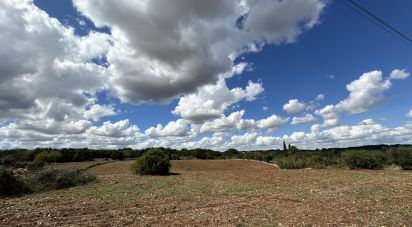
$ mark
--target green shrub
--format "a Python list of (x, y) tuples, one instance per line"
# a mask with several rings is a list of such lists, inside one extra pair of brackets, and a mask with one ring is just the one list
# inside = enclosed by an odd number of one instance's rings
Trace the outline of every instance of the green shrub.
[(281, 168), (286, 169), (299, 169), (308, 168), (321, 169), (335, 167), (333, 168), (338, 168), (342, 167), (341, 164), (341, 160), (340, 155), (324, 153), (320, 152), (303, 152), (299, 151), (301, 152), (296, 152), (287, 156), (282, 156), (280, 155), (274, 158), (275, 163)]
[(355, 151), (347, 151), (342, 153), (342, 156), (343, 160), (347, 166), (351, 169), (383, 169), (385, 164), (386, 164), (386, 157), (383, 152), (375, 151), (357, 150)]
[(34, 173), (28, 180), (30, 184), (34, 191), (44, 191), (56, 189), (61, 189), (80, 185), (84, 185), (88, 183), (96, 180), (96, 177), (92, 175), (84, 175), (82, 170), (77, 170), (55, 169), (47, 169)]
[(269, 163), (270, 162), (273, 160), (273, 156), (271, 155), (264, 155), (263, 160), (264, 158), (264, 161)]
[(60, 174), (59, 178), (57, 178), (56, 185), (56, 189), (60, 189), (77, 186), (80, 185), (84, 185), (97, 179), (96, 176), (92, 175), (85, 175), (80, 171), (68, 171)]
[(112, 159), (115, 160), (124, 160), (125, 157), (123, 156), (125, 156), (123, 152), (121, 151), (115, 151), (117, 152), (113, 152), (111, 156)]
[(32, 161), (39, 163), (47, 163), (49, 160), (48, 153), (47, 151), (43, 151), (36, 155), (35, 159)]
[(275, 163), (282, 169), (301, 169), (309, 167), (308, 166), (308, 164), (307, 160), (291, 156), (289, 157), (280, 157), (275, 160)]
[(169, 156), (164, 152), (159, 149), (150, 149), (139, 158), (136, 161), (132, 166), (132, 171), (137, 174), (146, 175), (164, 175), (168, 174), (170, 165)]
[(399, 149), (397, 153), (397, 157), (396, 164), (397, 164), (402, 167), (403, 170), (412, 170), (412, 149)]
[(28, 161), (30, 162), (16, 162), (12, 168), (15, 169), (22, 168), (26, 169), (30, 171), (33, 171), (42, 169), (45, 164), (44, 162), (32, 162)]
[(21, 195), (30, 192), (30, 189), (22, 179), (14, 174), (12, 170), (6, 169), (1, 169), (0, 167), (0, 196), (4, 196)]
[(27, 164), (26, 162), (25, 168), (29, 170), (30, 171), (39, 170), (43, 168), (44, 164), (43, 162), (28, 162)]

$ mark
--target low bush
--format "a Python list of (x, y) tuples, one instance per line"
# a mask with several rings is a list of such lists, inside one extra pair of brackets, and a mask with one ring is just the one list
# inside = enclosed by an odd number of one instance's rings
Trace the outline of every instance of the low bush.
[(395, 163), (402, 167), (403, 170), (412, 170), (412, 149), (399, 149), (397, 152), (397, 157)]
[(27, 164), (26, 162), (25, 168), (29, 170), (30, 171), (41, 170), (43, 168), (44, 164), (43, 162), (28, 162)]
[(26, 185), (26, 184), (20, 177), (15, 175), (15, 174), (12, 170), (8, 169), (4, 169), (0, 168), (0, 196), (5, 196), (20, 195), (31, 192), (30, 188)]
[(347, 166), (351, 169), (383, 169), (386, 163), (386, 158), (385, 154), (379, 151), (353, 150), (355, 151), (347, 151), (342, 153), (342, 156), (343, 160)]
[(298, 153), (290, 154), (287, 156), (278, 156), (274, 158), (275, 163), (281, 168), (286, 169), (296, 169), (311, 168), (318, 169), (329, 168), (333, 167), (336, 168), (341, 167), (341, 160), (339, 155), (327, 154), (323, 154), (320, 152), (296, 152)]
[(307, 168), (308, 166), (308, 164), (306, 160), (297, 158), (298, 157), (280, 157), (275, 160), (275, 163), (282, 169), (300, 169)]
[(92, 175), (85, 175), (82, 170), (47, 169), (42, 170), (38, 171), (29, 171), (25, 169), (4, 169), (0, 168), (0, 196), (4, 196), (21, 195), (33, 192), (38, 192), (52, 190), (57, 189), (61, 189), (80, 185), (84, 185), (88, 183), (96, 180), (96, 177)]
[(88, 183), (96, 180), (96, 177), (92, 175), (87, 175), (83, 174), (83, 171), (79, 170), (54, 169), (53, 169), (49, 169), (45, 170), (39, 171), (30, 176), (29, 180), (30, 184), (34, 191), (44, 191), (56, 189), (61, 189), (80, 185), (84, 185)]
[(166, 153), (159, 149), (150, 149), (141, 156), (136, 161), (132, 166), (132, 171), (137, 174), (146, 175), (164, 175), (168, 174), (169, 170), (170, 164), (169, 156)]
[(12, 168), (14, 169), (23, 168), (28, 170), (31, 171), (39, 170), (43, 168), (45, 164), (44, 162), (16, 162)]

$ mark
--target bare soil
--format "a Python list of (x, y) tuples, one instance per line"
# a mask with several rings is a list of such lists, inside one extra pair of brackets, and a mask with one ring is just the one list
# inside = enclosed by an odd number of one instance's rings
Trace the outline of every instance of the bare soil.
[(51, 164), (45, 167), (50, 168), (67, 169), (80, 169), (85, 168), (93, 164), (102, 163), (104, 162), (102, 161), (86, 161), (82, 162), (77, 162), (59, 163)]
[(88, 173), (96, 175), (104, 175), (123, 174), (132, 174), (130, 169), (132, 164), (135, 161), (115, 161), (117, 162), (112, 162), (97, 166), (86, 170), (86, 173)]
[(100, 165), (87, 170), (98, 175), (98, 181), (89, 185), (13, 198), (0, 199), (0, 226), (126, 226), (245, 226), (312, 225), (327, 226), (331, 225), (356, 226), (412, 226), (412, 172), (395, 170), (357, 171), (340, 169), (306, 170), (280, 170), (273, 166), (253, 161), (235, 160), (218, 160), (214, 161), (192, 160), (172, 161), (172, 174), (168, 176), (143, 176), (133, 175), (130, 170), (131, 161), (121, 161)]

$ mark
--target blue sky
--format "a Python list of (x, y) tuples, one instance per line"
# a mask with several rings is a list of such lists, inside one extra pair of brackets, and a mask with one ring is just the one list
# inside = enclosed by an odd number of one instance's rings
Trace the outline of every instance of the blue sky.
[[(93, 99), (71, 108), (58, 108), (65, 119), (50, 118), (46, 131), (38, 130), (37, 124), (43, 123), (35, 117), (24, 116), (20, 112), (35, 112), (45, 106), (55, 106), (52, 100), (71, 95), (56, 93), (42, 94), (30, 93), (25, 95), (32, 98), (34, 104), (23, 107), (0, 106), (3, 114), (3, 138), (0, 147), (35, 146), (145, 147), (151, 146), (192, 147), (211, 147), (220, 150), (235, 146), (241, 149), (277, 148), (279, 141), (286, 140), (305, 148), (341, 146), (382, 143), (412, 143), (412, 138), (409, 112), (412, 108), (412, 79), (408, 76), (412, 66), (410, 60), (412, 47), (363, 17), (339, 1), (308, 1), (290, 0), (285, 3), (269, 0), (257, 4), (250, 1), (243, 2), (247, 7), (240, 9), (222, 2), (219, 10), (212, 7), (204, 8), (183, 1), (164, 9), (159, 9), (162, 3), (141, 4), (136, 1), (129, 3), (35, 0), (33, 4), (28, 0), (23, 11), (16, 4), (2, 7), (7, 11), (23, 18), (24, 13), (38, 9), (47, 15), (43, 20), (57, 19), (59, 23), (53, 31), (61, 28), (75, 31), (69, 38), (60, 30), (61, 39), (80, 39), (78, 48), (63, 44), (75, 54), (87, 52), (87, 57), (74, 57), (71, 52), (49, 58), (74, 62), (79, 68), (74, 72), (57, 71), (48, 72), (47, 76), (65, 74), (68, 79), (62, 86), (72, 86), (69, 79), (78, 72), (83, 73), (72, 80), (79, 82), (90, 74), (98, 83), (81, 88), (74, 86), (68, 93), (81, 91)], [(408, 36), (412, 36), (410, 25), (412, 2), (398, 0), (389, 2), (385, 1), (359, 0), (360, 4)], [(226, 104), (216, 104), (226, 94), (204, 97), (201, 92), (219, 88), (219, 81), (224, 81), (220, 91), (238, 88), (244, 92), (236, 98), (227, 96)], [(249, 65), (237, 75), (221, 77), (226, 70), (241, 62)], [(226, 28), (246, 11), (245, 28), (241, 33), (234, 28)], [(229, 55), (252, 43), (263, 45), (256, 51), (248, 50), (239, 53), (225, 65)], [(294, 98), (303, 106), (300, 110), (287, 112), (283, 106)], [(204, 37), (191, 34), (190, 29), (179, 31), (173, 26), (180, 23), (183, 28), (200, 28), (205, 30)], [(305, 123), (292, 124), (293, 117), (302, 117), (308, 114), (315, 118)], [(23, 45), (21, 40), (8, 40), (13, 36), (4, 36), (5, 41), (13, 42), (14, 50)], [(227, 124), (229, 115), (243, 110), (243, 115)], [(32, 135), (34, 140), (14, 142), (19, 135)], [(194, 110), (172, 112), (185, 104)], [(389, 78), (394, 69), (401, 73), (401, 78)], [(348, 91), (346, 85), (357, 82), (356, 90)], [(328, 116), (321, 111), (328, 105), (333, 106)], [(252, 94), (246, 93), (249, 81), (254, 85)], [(52, 33), (42, 28), (46, 38), (54, 39)], [(73, 106), (73, 97), (60, 101)], [(6, 31), (16, 20), (1, 25)], [(179, 14), (179, 10), (193, 11), (191, 15)], [(40, 69), (36, 69), (33, 78), (42, 76)], [(218, 34), (216, 28), (227, 29), (226, 33)], [(166, 43), (179, 36), (173, 46)], [(72, 133), (65, 124), (77, 127)], [(207, 100), (215, 104), (213, 108), (206, 106)], [(205, 45), (204, 49), (196, 50), (196, 45)], [(362, 80), (361, 75), (373, 71)], [(25, 65), (27, 58), (17, 64)], [(239, 126), (245, 122), (249, 122), (247, 127)], [(181, 52), (187, 55), (178, 60)], [(208, 59), (198, 54), (207, 53)], [(67, 113), (78, 107), (76, 113)], [(133, 52), (130, 59), (123, 58)], [(394, 133), (399, 137), (389, 139)], [(24, 74), (15, 73), (16, 78)], [(368, 85), (375, 83), (369, 91)], [(315, 100), (322, 93), (322, 99)], [(96, 111), (90, 111), (95, 104)], [(90, 141), (82, 138), (96, 138)], [(209, 64), (211, 69), (203, 69)], [(35, 54), (26, 56), (36, 58)], [(136, 63), (149, 65), (144, 67)]]

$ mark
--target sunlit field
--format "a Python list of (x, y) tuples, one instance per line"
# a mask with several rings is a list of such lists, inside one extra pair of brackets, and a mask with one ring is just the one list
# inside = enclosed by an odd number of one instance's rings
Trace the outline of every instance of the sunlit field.
[[(98, 175), (98, 180), (87, 185), (12, 198), (0, 198), (0, 225), (5, 226), (27, 225), (49, 225), (62, 226), (79, 225), (88, 226), (123, 225), (144, 226), (153, 225), (172, 226), (237, 225), (255, 226), (300, 225), (384, 225), (391, 226), (408, 225), (412, 224), (412, 172), (396, 170), (303, 169), (299, 170), (282, 170), (271, 164), (256, 161), (236, 160), (186, 160), (182, 161), (172, 161), (171, 174), (166, 176), (143, 176), (132, 174), (130, 168), (132, 161), (117, 161), (92, 167), (86, 171)], [(59, 168), (73, 168), (72, 163), (58, 165)]]

